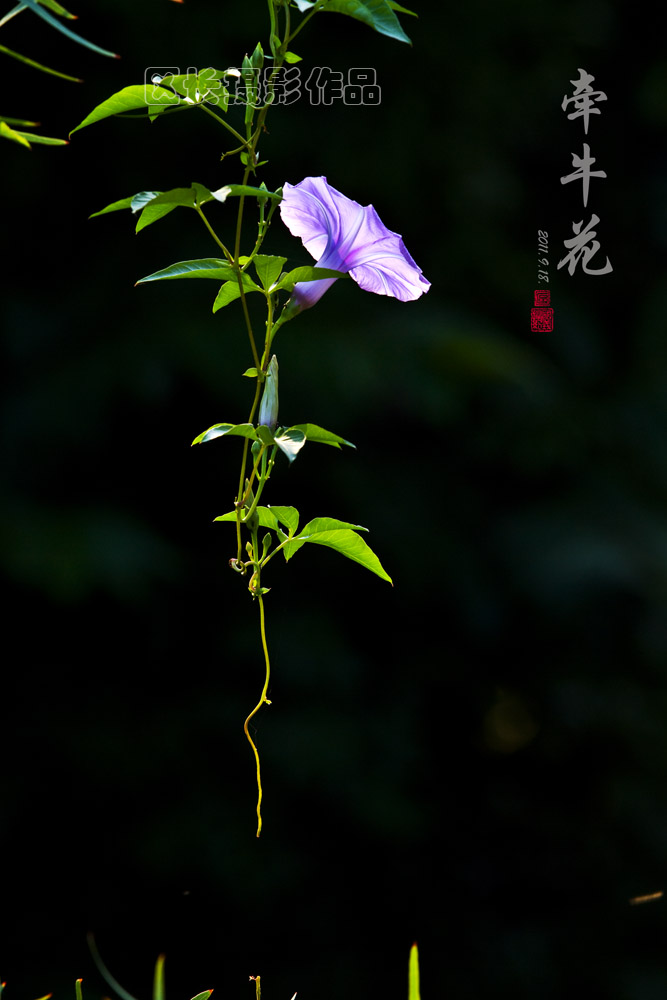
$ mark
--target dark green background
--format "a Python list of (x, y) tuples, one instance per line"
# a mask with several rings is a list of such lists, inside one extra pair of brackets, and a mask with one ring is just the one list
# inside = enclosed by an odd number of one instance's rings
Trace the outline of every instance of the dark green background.
[[(267, 998), (403, 997), (409, 944), (420, 940), (424, 997), (562, 997), (570, 993), (649, 1000), (667, 992), (667, 903), (630, 907), (627, 899), (667, 884), (667, 381), (665, 151), (667, 76), (663, 39), (642, 12), (604, 1), (471, 3), (420, 3), (421, 20), (403, 18), (412, 50), (346, 18), (322, 14), (295, 44), (304, 68), (374, 66), (383, 92), (380, 107), (294, 105), (273, 110), (261, 149), (269, 186), (320, 174), (398, 231), (434, 286), (418, 303), (400, 304), (340, 281), (316, 307), (279, 333), (282, 419), (319, 422), (357, 443), (357, 452), (312, 447), (272, 479), (270, 501), (365, 524), (395, 588), (319, 547), (267, 572), (273, 703), (257, 720), (265, 783), (264, 835), (254, 839), (255, 772), (240, 726), (262, 687), (255, 607), (227, 566), (234, 533), (211, 520), (231, 507), (240, 447), (229, 440), (190, 450), (191, 438), (215, 421), (245, 419), (252, 390), (240, 374), (251, 362), (238, 306), (211, 315), (214, 285), (197, 281), (133, 288), (135, 279), (177, 260), (216, 252), (194, 215), (181, 210), (135, 237), (130, 213), (86, 221), (91, 211), (141, 190), (239, 181), (234, 164), (219, 164), (226, 137), (204, 116), (185, 114), (155, 123), (111, 120), (76, 134), (68, 149), (3, 147), (2, 570), (5, 582), (1, 722), (0, 970), (10, 1000), (54, 993), (69, 1000), (78, 975), (89, 998), (105, 991), (85, 947), (88, 929), (120, 982), (145, 1000), (156, 954), (166, 950), (169, 997), (186, 997), (212, 986), (223, 997), (250, 997), (249, 974), (261, 974)], [(232, 66), (266, 34), (263, 2), (78, 2), (80, 33), (123, 54), (119, 62), (92, 56), (24, 13), (2, 31), (2, 43), (86, 78), (82, 86), (55, 81), (5, 59), (4, 113), (40, 119), (46, 134), (65, 135), (99, 102), (156, 66)], [(571, 277), (555, 266), (582, 212), (580, 185), (560, 185), (585, 137), (559, 108), (581, 66), (608, 96), (586, 140), (608, 179), (593, 181), (589, 203), (612, 275)], [(554, 333), (531, 335), (528, 318), (537, 279), (537, 229), (548, 230)], [(276, 219), (265, 248), (304, 264), (309, 256)], [(233, 209), (211, 209), (229, 237)]]

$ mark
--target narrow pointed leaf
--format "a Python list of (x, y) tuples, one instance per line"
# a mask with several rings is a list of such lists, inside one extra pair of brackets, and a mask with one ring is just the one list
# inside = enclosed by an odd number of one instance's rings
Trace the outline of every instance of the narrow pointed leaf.
[(152, 106), (161, 104), (170, 105), (178, 102), (179, 98), (170, 90), (155, 85), (151, 87), (151, 92), (149, 96), (147, 86), (142, 84), (127, 87), (116, 93), (100, 104), (77, 126), (71, 131), (70, 136), (82, 128), (97, 122), (105, 118), (140, 109), (146, 109)]
[(253, 425), (249, 423), (236, 425), (225, 423), (213, 425), (199, 435), (193, 440), (192, 445), (207, 442), (219, 437), (226, 436), (239, 436), (248, 438), (253, 440), (257, 440), (257, 435)]
[(304, 434), (307, 440), (316, 443), (328, 444), (339, 449), (341, 444), (354, 448), (357, 448), (354, 444), (339, 436), (315, 424), (305, 423), (307, 424), (294, 425), (289, 430), (299, 430)]
[(81, 79), (64, 73), (46, 66), (34, 60), (4, 46), (0, 44), (0, 52), (1, 52), (42, 72), (73, 82), (82, 82)]
[[(208, 1000), (212, 994), (213, 990), (206, 990), (196, 995), (192, 1000)], [(180, 2), (180, 0), (176, 0), (176, 2)]]
[(77, 19), (78, 16), (70, 12), (55, 0), (38, 0), (38, 2), (60, 16), (70, 19)]
[(68, 140), (40, 135), (28, 132), (17, 131), (17, 134), (32, 143), (51, 146), (60, 146), (68, 144)]
[(40, 125), (40, 122), (25, 120), (4, 116), (0, 116), (0, 121), (6, 122), (9, 126), (32, 127), (36, 127)]
[(64, 145), (68, 144), (66, 140), (44, 136), (11, 128), (5, 120), (0, 120), (0, 137), (7, 139), (30, 149), (32, 142), (44, 145)]
[(13, 141), (29, 149), (31, 148), (29, 142), (23, 134), (13, 129), (3, 121), (0, 121), (0, 137)]
[(345, 14), (361, 21), (378, 32), (394, 39), (411, 44), (409, 37), (404, 32), (394, 11), (386, 0), (328, 0), (321, 10)]
[(113, 58), (120, 58), (116, 53), (104, 49), (78, 35), (66, 27), (51, 14), (46, 11), (36, 0), (22, 0), (23, 3), (53, 27), (72, 40), (100, 54)]
[(420, 995), (420, 988), (419, 965), (417, 944), (415, 942), (411, 947), (409, 959), (409, 993), (408, 1000), (421, 1000)]
[(402, 6), (393, 0), (387, 0), (388, 5), (392, 10), (412, 16), (418, 17), (417, 13)]
[(153, 1000), (165, 1000), (164, 969), (165, 955), (161, 954), (158, 958), (155, 966), (153, 988)]
[(131, 208), (134, 196), (131, 196), (112, 203), (108, 205), (103, 209), (93, 213), (88, 217), (91, 219), (98, 216), (109, 213), (122, 210), (127, 208)]
[(217, 280), (225, 280), (233, 277), (236, 282), (236, 271), (222, 259), (210, 258), (178, 262), (166, 268), (153, 273), (139, 280), (136, 284), (144, 283), (152, 281), (185, 278), (205, 278)]

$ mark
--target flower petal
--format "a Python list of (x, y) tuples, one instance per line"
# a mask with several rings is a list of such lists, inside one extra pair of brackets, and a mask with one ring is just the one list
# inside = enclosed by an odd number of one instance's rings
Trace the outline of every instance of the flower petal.
[[(414, 300), (429, 289), (430, 285), (407, 250), (400, 235), (385, 227), (373, 206), (362, 206), (330, 186), (325, 177), (308, 177), (295, 186), (286, 183), (283, 187), (283, 199), (280, 206), (282, 219), (293, 234), (301, 238), (306, 248), (321, 266), (347, 272), (365, 290), (392, 296), (404, 301)], [(307, 308), (318, 300), (332, 281), (308, 283), (316, 287), (307, 289), (297, 285), (293, 293), (301, 308)]]

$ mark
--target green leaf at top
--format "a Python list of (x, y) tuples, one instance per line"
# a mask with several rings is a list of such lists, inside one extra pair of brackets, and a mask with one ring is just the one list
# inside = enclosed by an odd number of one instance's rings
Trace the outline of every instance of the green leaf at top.
[(393, 9), (386, 0), (327, 0), (321, 10), (345, 14), (361, 21), (378, 32), (397, 40), (411, 44), (409, 37), (405, 34)]
[(285, 60), (289, 64), (293, 64), (302, 61), (302, 57), (291, 51), (286, 51), (284, 56)]
[(83, 121), (70, 132), (70, 136), (84, 127), (90, 125), (108, 117), (139, 109), (149, 108), (153, 105), (166, 104), (164, 105), (178, 104), (180, 98), (168, 89), (155, 85), (142, 84), (126, 87), (98, 105)]
[(420, 995), (420, 982), (419, 971), (418, 948), (416, 942), (411, 947), (409, 959), (409, 991), (408, 1000), (421, 1000)]
[(209, 1000), (212, 994), (213, 990), (206, 990), (196, 995), (192, 1000)]
[(316, 443), (321, 443), (330, 445), (340, 449), (341, 444), (354, 448), (357, 448), (354, 444), (339, 436), (315, 424), (305, 423), (307, 424), (294, 425), (289, 430), (298, 430), (304, 433), (307, 440)]
[(279, 276), (286, 261), (286, 258), (278, 256), (270, 256), (258, 254), (254, 257), (253, 262), (259, 278), (264, 288), (267, 290), (275, 283)]
[(136, 284), (159, 280), (185, 278), (207, 278), (220, 281), (232, 278), (236, 279), (236, 272), (225, 260), (213, 258), (190, 260), (176, 263), (166, 268), (153, 273), (139, 280)]
[(227, 423), (220, 423), (211, 426), (205, 431), (200, 434), (193, 440), (192, 445), (207, 442), (223, 436), (239, 436), (255, 440), (257, 439), (257, 434), (252, 424), (248, 423), (235, 425)]
[(293, 287), (297, 282), (319, 280), (329, 278), (343, 278), (348, 276), (345, 273), (331, 269), (312, 266), (302, 266), (294, 269), (283, 276), (270, 290), (273, 292), (280, 290), (292, 291)]
[(45, 21), (72, 40), (100, 54), (113, 58), (120, 58), (116, 53), (104, 49), (78, 35), (63, 25), (54, 17), (45, 10), (37, 0), (20, 0), (23, 4), (31, 9)]

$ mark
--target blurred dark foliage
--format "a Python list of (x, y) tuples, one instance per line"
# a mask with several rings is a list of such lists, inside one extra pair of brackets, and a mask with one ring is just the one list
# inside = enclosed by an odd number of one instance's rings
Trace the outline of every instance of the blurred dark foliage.
[[(434, 287), (415, 305), (379, 299), (343, 282), (279, 336), (282, 419), (317, 421), (357, 443), (357, 453), (310, 447), (272, 482), (272, 501), (361, 522), (395, 582), (393, 589), (321, 548), (272, 569), (267, 611), (273, 662), (272, 705), (257, 720), (265, 783), (265, 835), (254, 839), (255, 772), (240, 726), (262, 687), (255, 607), (227, 566), (232, 532), (211, 519), (230, 508), (239, 447), (230, 440), (190, 450), (192, 437), (214, 421), (244, 419), (251, 390), (240, 374), (251, 362), (238, 307), (211, 315), (214, 287), (202, 281), (133, 288), (136, 279), (177, 260), (216, 252), (194, 217), (181, 209), (135, 238), (130, 213), (86, 221), (89, 214), (136, 191), (239, 180), (235, 165), (219, 162), (226, 139), (211, 120), (188, 113), (154, 124), (113, 120), (76, 133), (69, 148), (25, 150), (3, 143), (2, 571), (4, 579), (1, 788), (1, 970), (10, 998), (72, 997), (76, 975), (90, 998), (106, 991), (84, 946), (88, 929), (125, 988), (147, 998), (154, 957), (166, 950), (169, 997), (187, 997), (213, 985), (222, 996), (250, 996), (247, 975), (260, 973), (270, 997), (404, 997), (408, 947), (420, 940), (424, 996), (561, 997), (571, 993), (650, 1000), (667, 992), (666, 902), (629, 907), (628, 898), (667, 885), (667, 356), (665, 304), (667, 65), (663, 40), (642, 8), (596, 0), (424, 3), (419, 21), (403, 18), (415, 47), (401, 46), (347, 19), (323, 15), (299, 38), (300, 68), (375, 66), (383, 93), (380, 107), (294, 105), (273, 110), (262, 149), (269, 185), (321, 173), (400, 232)], [(60, 38), (26, 12), (3, 29), (3, 43), (86, 79), (78, 87), (6, 62), (5, 113), (42, 120), (44, 134), (65, 135), (99, 102), (154, 67), (232, 66), (266, 34), (263, 2), (81, 0), (77, 31), (123, 56), (106, 61)], [(606, 180), (593, 180), (589, 205), (614, 273), (598, 278), (555, 269), (581, 208), (580, 185), (560, 185), (585, 137), (559, 108), (581, 66), (609, 97), (587, 138)], [(554, 333), (529, 333), (539, 228), (549, 232)], [(307, 264), (307, 254), (276, 220), (266, 249)]]

